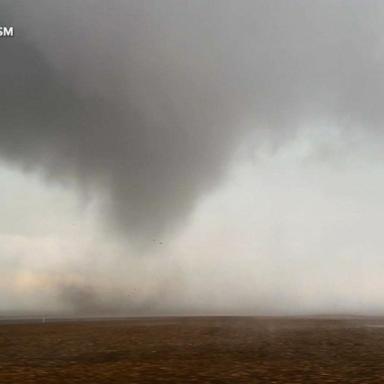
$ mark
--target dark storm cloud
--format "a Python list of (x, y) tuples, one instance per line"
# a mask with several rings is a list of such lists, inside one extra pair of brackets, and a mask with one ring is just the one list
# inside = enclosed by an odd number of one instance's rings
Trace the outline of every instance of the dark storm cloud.
[(13, 0), (0, 5), (2, 23), (15, 25), (16, 38), (0, 40), (1, 57), (0, 78), (0, 156), (25, 168), (41, 169), (52, 179), (75, 183), (80, 189), (95, 192), (102, 198), (107, 219), (115, 229), (142, 245), (176, 228), (192, 209), (199, 196), (218, 182), (237, 143), (249, 132), (256, 130), (280, 140), (293, 135), (297, 125), (332, 119), (335, 123), (351, 129), (360, 126), (379, 130), (383, 121), (383, 3), (374, 1), (114, 1), (36, 0), (32, 2)]

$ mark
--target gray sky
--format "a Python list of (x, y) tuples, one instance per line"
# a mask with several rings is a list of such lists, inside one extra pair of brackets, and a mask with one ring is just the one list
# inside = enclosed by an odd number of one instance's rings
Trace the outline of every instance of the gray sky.
[(0, 39), (1, 64), (0, 72), (1, 98), (0, 125), (0, 256), (1, 280), (0, 309), (4, 311), (63, 311), (80, 314), (121, 313), (373, 313), (383, 312), (381, 275), (383, 243), (381, 233), (384, 158), (382, 128), (384, 91), (383, 28), (384, 4), (379, 1), (140, 1), (36, 0), (32, 2), (15, 0), (0, 4), (1, 24), (15, 26), (15, 38)]

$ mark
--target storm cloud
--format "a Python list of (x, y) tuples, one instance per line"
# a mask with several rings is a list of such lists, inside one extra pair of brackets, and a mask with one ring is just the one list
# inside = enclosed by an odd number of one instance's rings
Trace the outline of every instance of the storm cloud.
[(295, 136), (298, 129), (305, 125), (331, 121), (345, 131), (364, 129), (379, 135), (384, 118), (383, 28), (384, 4), (379, 1), (177, 1), (67, 0), (42, 0), (28, 1), (14, 0), (1, 3), (2, 24), (14, 25), (16, 37), (1, 40), (0, 92), (0, 157), (27, 170), (38, 169), (48, 180), (74, 185), (78, 191), (97, 195), (102, 205), (103, 219), (114, 232), (129, 238), (132, 244), (148, 245), (156, 238), (173, 233), (187, 218), (201, 196), (218, 185), (236, 148), (250, 135), (256, 135), (256, 145), (267, 140), (277, 145)]

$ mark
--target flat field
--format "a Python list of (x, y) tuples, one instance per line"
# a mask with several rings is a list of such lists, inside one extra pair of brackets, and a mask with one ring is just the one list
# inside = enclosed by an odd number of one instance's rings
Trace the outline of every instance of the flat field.
[(0, 384), (56, 383), (120, 384), (149, 383), (304, 383), (384, 383), (384, 323), (384, 319), (331, 319), (224, 317), (183, 317), (179, 318), (149, 318), (94, 321), (59, 321), (42, 324), (0, 324)]

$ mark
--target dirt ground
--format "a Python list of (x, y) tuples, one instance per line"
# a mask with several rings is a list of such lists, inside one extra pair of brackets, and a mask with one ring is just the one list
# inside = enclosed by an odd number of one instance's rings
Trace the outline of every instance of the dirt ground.
[(45, 324), (0, 324), (0, 384), (27, 383), (88, 383), (92, 384), (105, 383), (273, 383), (384, 383), (384, 327), (384, 319), (359, 320), (229, 317), (191, 317), (185, 318), (132, 319), (108, 321), (49, 322)]

